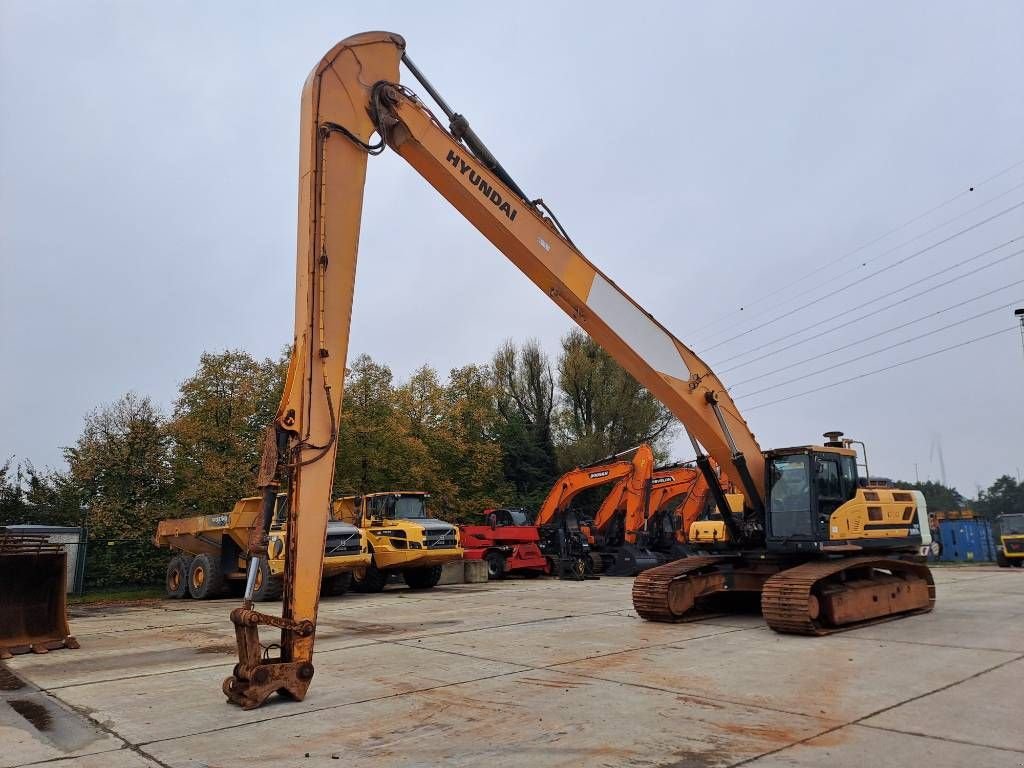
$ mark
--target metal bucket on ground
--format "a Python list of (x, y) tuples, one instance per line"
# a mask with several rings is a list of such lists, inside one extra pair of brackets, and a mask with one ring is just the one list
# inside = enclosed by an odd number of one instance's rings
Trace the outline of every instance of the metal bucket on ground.
[(9, 658), (12, 654), (29, 652), (42, 653), (60, 648), (79, 648), (78, 643), (70, 634), (66, 609), (67, 571), (67, 555), (62, 545), (50, 543), (45, 535), (18, 534), (0, 531), (0, 659)]

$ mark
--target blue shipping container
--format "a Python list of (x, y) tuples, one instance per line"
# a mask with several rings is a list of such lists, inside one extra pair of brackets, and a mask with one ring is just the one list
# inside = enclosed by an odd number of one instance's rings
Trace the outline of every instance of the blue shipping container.
[(941, 542), (941, 551), (940, 560), (950, 562), (989, 562), (995, 560), (995, 548), (992, 537), (991, 525), (988, 520), (978, 519), (950, 519), (939, 521), (939, 530)]

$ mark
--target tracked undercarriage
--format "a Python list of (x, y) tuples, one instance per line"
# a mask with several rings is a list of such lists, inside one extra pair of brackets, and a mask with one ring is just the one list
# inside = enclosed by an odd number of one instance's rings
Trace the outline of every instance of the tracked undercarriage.
[(869, 557), (860, 557), (794, 562), (781, 559), (747, 557), (740, 555), (709, 555), (682, 559), (648, 570), (636, 577), (632, 592), (635, 611), (644, 619), (665, 622), (686, 621), (704, 609), (721, 610), (721, 598), (737, 593), (760, 594), (761, 610), (770, 628), (783, 634), (824, 635), (903, 616), (932, 610), (935, 600), (934, 580), (927, 566), (906, 560)]

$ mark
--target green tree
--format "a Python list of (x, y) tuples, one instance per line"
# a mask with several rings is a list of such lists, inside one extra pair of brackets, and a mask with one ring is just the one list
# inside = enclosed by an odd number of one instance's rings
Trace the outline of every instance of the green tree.
[(963, 510), (966, 500), (956, 489), (934, 481), (927, 481), (923, 483), (915, 483), (900, 481), (894, 481), (895, 487), (917, 490), (923, 493), (929, 512)]
[(650, 443), (660, 459), (665, 459), (667, 445), (675, 420), (671, 413), (627, 372), (601, 347), (580, 329), (572, 329), (562, 340), (562, 348), (558, 363), (558, 384), (561, 396), (556, 432), (562, 469), (590, 463), (646, 442)]
[(539, 506), (558, 474), (558, 470), (553, 436), (554, 386), (550, 362), (536, 340), (529, 340), (520, 348), (508, 339), (495, 354), (491, 366), (494, 406), (497, 416), (495, 434), (502, 451), (505, 477), (514, 490), (515, 503), (531, 508)]
[(277, 360), (257, 360), (242, 350), (230, 350), (218, 354), (203, 353), (197, 371), (181, 384), (168, 431), (173, 440), (173, 463), (177, 501), (182, 507), (206, 514), (227, 511), (239, 499), (255, 493), (255, 470), (259, 463), (264, 431), (274, 418), (283, 387), (288, 361), (287, 353)]
[(26, 497), (26, 467), (20, 462), (16, 462), (13, 456), (0, 465), (0, 526), (9, 525), (28, 523), (28, 505)]
[(171, 441), (166, 429), (166, 419), (149, 398), (129, 393), (113, 404), (98, 408), (86, 416), (82, 433), (73, 446), (63, 450), (69, 466), (69, 480), (78, 490), (81, 502), (87, 507), (90, 532), (89, 559), (86, 570), (88, 583), (93, 586), (118, 586), (131, 583), (148, 583), (159, 579), (166, 556), (152, 546), (151, 541), (157, 523), (168, 511), (173, 485)]
[(1013, 476), (1003, 475), (996, 480), (987, 490), (981, 491), (974, 505), (975, 512), (984, 517), (994, 519), (1003, 514), (1024, 513), (1024, 484), (1017, 481)]
[(478, 519), (483, 509), (503, 503), (511, 493), (504, 480), (501, 447), (494, 441), (493, 432), (496, 415), (493, 408), (493, 393), (486, 368), (471, 366), (451, 370), (447, 384), (442, 384), (433, 368), (424, 365), (396, 390), (396, 403), (400, 419), (404, 416), (409, 438), (424, 446), (429, 459), (423, 463), (426, 470), (420, 480), (422, 487), (432, 493), (434, 510), (450, 519), (465, 520)]
[(408, 486), (420, 486), (432, 471), (429, 454), (422, 442), (409, 434), (410, 418), (400, 415), (392, 372), (388, 366), (377, 363), (365, 354), (355, 359), (347, 371), (336, 457), (335, 494), (405, 489), (423, 489)]

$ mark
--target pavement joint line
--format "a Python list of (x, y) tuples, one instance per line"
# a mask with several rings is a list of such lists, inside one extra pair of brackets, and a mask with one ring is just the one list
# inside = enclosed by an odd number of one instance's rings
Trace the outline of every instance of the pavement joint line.
[(970, 652), (985, 651), (998, 653), (1021, 654), (1021, 649), (979, 647), (969, 647), (939, 643), (920, 640), (907, 640), (861, 636), (856, 636), (846, 634), (847, 639), (871, 642), (880, 642), (897, 644), (916, 645), (930, 647), (945, 648)]
[(300, 712), (287, 712), (277, 715), (195, 732), (181, 735), (140, 742), (133, 746), (140, 747), (160, 743), (185, 739), (197, 736), (220, 732), (279, 720), (343, 708), (351, 706), (397, 698), (404, 696), (418, 694), (460, 685), (479, 682), (521, 673), (525, 671), (532, 671), (528, 667), (476, 678), (445, 683), (412, 690), (397, 692), (344, 703), (308, 709)]
[[(122, 749), (128, 750), (158, 765), (162, 768), (174, 768), (151, 755), (104, 723), (93, 717), (91, 713), (85, 709), (74, 705), (66, 701), (57, 695), (48, 693), (52, 697), (58, 700), (77, 714), (92, 723), (95, 727), (122, 742)], [(109, 750), (98, 754), (108, 754), (112, 752), (121, 750)]]
[[(536, 665), (523, 662), (516, 662), (491, 658), (443, 648), (425, 648), (421, 646), (408, 646), (409, 639), (397, 639), (384, 642), (405, 647), (412, 647), (435, 652), (440, 652), (478, 661), (515, 664), (523, 666), (532, 671), (563, 671), (553, 669), (562, 665), (571, 664), (614, 655), (667, 647), (681, 641), (675, 640), (664, 643), (654, 643), (648, 645), (579, 658), (547, 665)], [(722, 628), (726, 631), (701, 635), (692, 639), (698, 639), (717, 636), (734, 632), (747, 631), (747, 628)], [(605, 682), (620, 683), (620, 681), (594, 677)], [(587, 677), (581, 673), (580, 677)]]
[(164, 768), (174, 768), (140, 749), (128, 739), (95, 717), (88, 711), (67, 701), (46, 689), (38, 688), (44, 695), (57, 701), (64, 707), (90, 723), (93, 727), (120, 742), (120, 746), (112, 749), (86, 753), (71, 757), (65, 755), (34, 762), (20, 764), (18, 768), (26, 766), (51, 763), (61, 760), (74, 760), (78, 757), (90, 757), (94, 755), (107, 755), (124, 750), (130, 751)]
[[(498, 661), (502, 663), (518, 666), (522, 669), (420, 689), (315, 709), (300, 713), (284, 714), (278, 717), (252, 721), (254, 723), (294, 716), (392, 698), (508, 676), (525, 672), (552, 672), (614, 685), (627, 686), (652, 690), (677, 696), (683, 695), (711, 702), (729, 704), (755, 710), (761, 710), (822, 721), (837, 723), (835, 727), (827, 729), (807, 738), (815, 738), (851, 724), (805, 713), (729, 699), (715, 698), (702, 694), (673, 690), (645, 684), (608, 679), (573, 671), (555, 669), (558, 665), (576, 663), (575, 661), (561, 662), (557, 665), (539, 666), (516, 662)], [(198, 732), (184, 736), (172, 737), (141, 743), (148, 744), (185, 738), (247, 725), (246, 723)], [(479, 661), (495, 662), (495, 660), (446, 649), (424, 649), (430, 651), (448, 654)], [(664, 647), (669, 644), (659, 644), (589, 657), (594, 658)], [(748, 631), (749, 628), (730, 628), (727, 632), (699, 636), (704, 637), (735, 632)], [(406, 640), (391, 640), (383, 644), (405, 645)]]
[(961, 679), (939, 687), (933, 690), (907, 699), (896, 704), (890, 705), (861, 717), (850, 724), (859, 724), (863, 721), (904, 705), (947, 690), (1016, 662), (1024, 659), (1024, 654), (1019, 654), (1014, 657), (1003, 661), (988, 668), (979, 671)]
[[(992, 671), (1024, 657), (1019, 655), (1017, 658), (1007, 660), (988, 669), (981, 671), (959, 680), (878, 710), (846, 723), (806, 738), (798, 740), (788, 745), (773, 749), (759, 755), (731, 764), (728, 768), (738, 768), (751, 763), (756, 760), (776, 754), (792, 747), (801, 745), (820, 737), (849, 726), (859, 725), (872, 728), (862, 721), (900, 706), (948, 689)], [(981, 744), (974, 744), (970, 746), (999, 748)], [(895, 731), (909, 735), (920, 735), (907, 732)], [(951, 742), (955, 741), (932, 737)], [(1017, 753), (1011, 750), (1003, 750)], [(967, 742), (957, 742), (967, 744)]]
[(675, 696), (684, 696), (710, 702), (728, 704), (749, 709), (760, 710), (838, 724), (834, 727), (808, 738), (814, 738), (852, 723), (837, 720), (819, 715), (811, 715), (804, 712), (794, 711), (762, 704), (728, 698), (714, 697), (696, 691), (664, 688), (650, 684), (637, 682), (616, 680), (576, 671), (566, 670), (556, 670), (565, 674), (586, 679), (666, 693)]
[(829, 734), (843, 729), (854, 723), (845, 723), (823, 731), (812, 736), (797, 740), (788, 745), (781, 746), (758, 755), (743, 759), (737, 762), (729, 764), (729, 768), (738, 768), (741, 766), (747, 765), (757, 760), (770, 756)]
[[(957, 681), (876, 711), (863, 716), (841, 726), (829, 730), (806, 739), (802, 739), (791, 744), (733, 764), (729, 768), (737, 768), (741, 766), (801, 744), (848, 726), (859, 725), (866, 727), (872, 727), (862, 722), (867, 719), (903, 705), (948, 689), (975, 678), (1018, 660), (1024, 656), (1020, 656), (1015, 659), (1011, 659)], [(972, 746), (1000, 749), (1001, 748), (980, 744), (973, 744)], [(940, 737), (930, 737), (940, 740), (954, 742)], [(920, 735), (907, 732), (894, 731), (898, 733), (906, 733), (910, 735)], [(888, 730), (881, 727), (879, 730)], [(955, 742), (967, 744), (967, 742)], [(1003, 750), (1017, 753), (1011, 750)]]
[[(414, 635), (400, 639), (383, 638), (337, 648), (324, 649), (316, 651), (316, 656), (347, 651), (383, 643), (395, 643), (441, 637), (491, 629), (497, 629), (547, 621), (580, 618), (579, 615), (545, 617), (505, 624), (420, 635)], [(48, 691), (64, 690), (79, 687), (152, 677), (196, 670), (208, 669), (222, 666), (222, 663), (212, 663), (178, 669), (132, 675), (45, 687), (39, 686), (41, 690)], [(487, 661), (496, 661), (482, 657), (467, 656), (467, 658), (474, 658)], [(725, 625), (713, 625), (724, 627)]]
[[(230, 660), (230, 656), (229, 659), (219, 663), (204, 664), (190, 667), (131, 675), (120, 677), (58, 685), (46, 688), (39, 686), (42, 691), (53, 691), (64, 690), (92, 685), (99, 685), (129, 680), (146, 678), (221, 667), (226, 667)], [(323, 649), (315, 653), (317, 657), (323, 655), (381, 644), (381, 640), (369, 640), (365, 643), (337, 648)]]
[(90, 757), (100, 755), (106, 755), (130, 749), (128, 744), (123, 738), (117, 737), (123, 742), (121, 746), (115, 747), (111, 749), (79, 755), (72, 757), (65, 755), (30, 762), (13, 764), (10, 768), (27, 768), (30, 766), (44, 765), (60, 761), (75, 760), (80, 757)]
[[(213, 625), (216, 624), (229, 623), (229, 619), (224, 621), (210, 621), (154, 626), (139, 627), (135, 628), (116, 629), (93, 631), (77, 631), (73, 633), (77, 637), (92, 637), (106, 635), (116, 635), (135, 632), (142, 632), (150, 630), (166, 630), (170, 629)], [(73, 617), (69, 620), (73, 623), (75, 620)]]
[(918, 737), (944, 742), (1008, 752), (1014, 755), (1024, 755), (1024, 749), (1020, 750), (976, 742), (934, 735), (908, 730), (900, 730), (872, 724), (858, 722), (850, 725), (904, 735), (911, 735)]
[[(165, 675), (196, 670), (208, 669), (221, 666), (225, 663), (217, 663), (205, 664), (183, 668), (96, 680), (52, 686), (46, 688), (39, 686), (41, 690), (48, 691), (66, 690), (71, 688)], [(413, 635), (400, 640), (413, 640), (454, 635), (467, 632), (518, 626), (525, 624), (579, 617), (575, 616), (552, 616), (500, 625), (458, 630), (421, 635)], [(356, 648), (363, 648), (377, 644), (399, 642), (389, 638), (382, 638), (342, 647), (317, 650), (316, 656), (352, 650)], [(324, 623), (331, 623), (329, 619)], [(482, 660), (494, 661), (489, 659)]]

